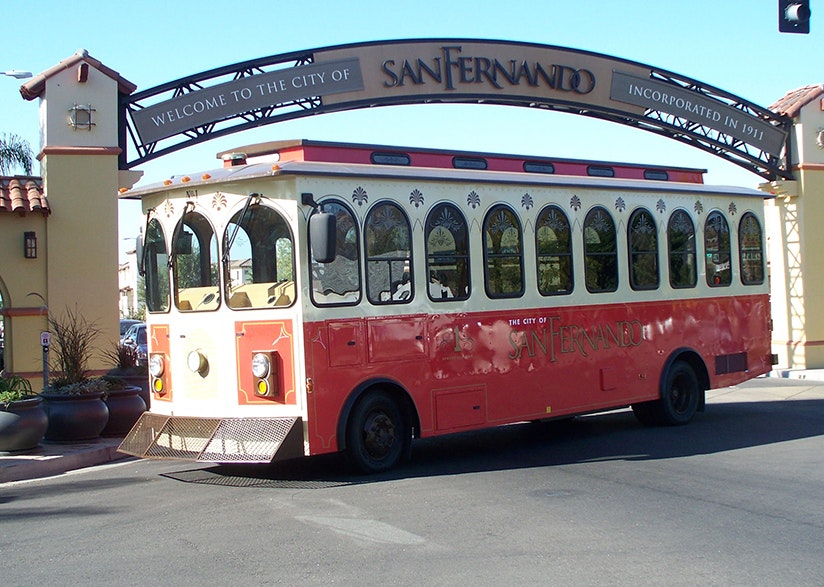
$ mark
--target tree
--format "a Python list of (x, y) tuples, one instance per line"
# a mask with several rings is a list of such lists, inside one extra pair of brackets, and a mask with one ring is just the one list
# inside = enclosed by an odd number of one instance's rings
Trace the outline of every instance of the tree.
[(25, 175), (31, 175), (33, 155), (29, 143), (17, 135), (11, 134), (8, 138), (3, 133), (0, 137), (0, 173), (10, 173), (13, 168), (22, 168)]

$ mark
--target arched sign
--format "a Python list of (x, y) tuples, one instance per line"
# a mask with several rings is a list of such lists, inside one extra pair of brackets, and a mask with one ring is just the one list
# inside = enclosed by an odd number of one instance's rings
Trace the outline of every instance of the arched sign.
[(303, 116), (383, 105), (434, 103), (477, 103), (513, 105), (573, 113), (612, 121), (668, 136), (729, 160), (768, 179), (787, 176), (789, 120), (741, 98), (686, 77), (635, 62), (589, 52), (539, 44), (461, 39), (431, 39), (365, 43), (328, 47), (258, 59), (204, 72), (125, 97), (121, 107), (121, 167), (126, 169), (184, 147), (230, 133)]

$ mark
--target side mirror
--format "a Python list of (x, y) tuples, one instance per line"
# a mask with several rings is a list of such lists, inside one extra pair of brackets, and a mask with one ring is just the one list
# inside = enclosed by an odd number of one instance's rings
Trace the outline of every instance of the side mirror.
[(311, 246), (312, 254), (316, 262), (323, 263), (330, 263), (336, 258), (336, 219), (333, 214), (324, 212), (316, 212), (309, 217), (309, 235)]

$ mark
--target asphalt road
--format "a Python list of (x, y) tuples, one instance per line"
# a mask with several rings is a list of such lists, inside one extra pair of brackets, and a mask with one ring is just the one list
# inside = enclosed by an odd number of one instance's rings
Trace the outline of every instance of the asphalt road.
[(547, 424), (522, 424), (415, 443), (412, 462), (386, 475), (352, 477), (336, 458), (320, 457), (286, 463), (276, 468), (205, 467), (179, 462), (127, 461), (43, 480), (0, 485), (0, 584), (5, 585), (410, 585), (824, 585), (824, 384), (763, 378), (740, 387), (711, 392), (707, 411), (685, 428), (642, 428), (627, 410)]

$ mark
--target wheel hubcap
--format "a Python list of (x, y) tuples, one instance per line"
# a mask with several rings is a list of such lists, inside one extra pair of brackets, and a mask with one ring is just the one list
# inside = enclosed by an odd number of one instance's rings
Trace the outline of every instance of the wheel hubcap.
[(395, 440), (395, 428), (390, 418), (383, 412), (371, 414), (366, 420), (364, 428), (364, 445), (370, 457), (380, 459), (388, 454)]

